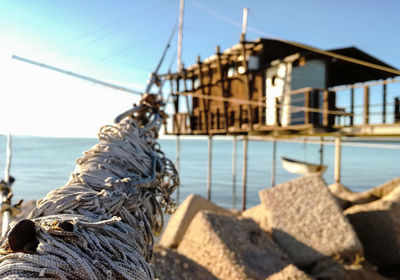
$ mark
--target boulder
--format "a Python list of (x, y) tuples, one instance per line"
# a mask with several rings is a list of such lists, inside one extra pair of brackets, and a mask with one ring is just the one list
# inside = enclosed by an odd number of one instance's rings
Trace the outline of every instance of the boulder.
[(366, 192), (360, 192), (362, 193), (352, 191), (340, 183), (336, 183), (329, 185), (328, 188), (333, 195), (337, 198), (340, 205), (341, 205), (342, 209), (347, 209), (347, 208), (352, 206), (352, 205), (368, 203), (378, 199), (372, 196), (371, 196)]
[(337, 183), (333, 184), (328, 187), (334, 196), (337, 197), (343, 209), (345, 209), (351, 206), (359, 204), (363, 204), (378, 200), (388, 195), (398, 187), (400, 187), (400, 176), (383, 184), (364, 192), (354, 192), (342, 185), (343, 184)]
[(366, 192), (372, 197), (376, 197), (374, 198), (379, 199), (384, 197), (388, 195), (398, 188), (400, 188), (400, 177), (398, 177), (386, 182), (383, 184), (372, 189)]
[(154, 248), (154, 253), (152, 261), (153, 266), (155, 270), (156, 277), (160, 280), (179, 280), (194, 279), (215, 280), (219, 280), (204, 268), (197, 264), (191, 260), (172, 249), (167, 248), (157, 244)]
[(314, 265), (319, 261), (328, 257), (339, 256), (341, 260), (352, 259), (357, 255), (362, 256), (363, 252), (362, 246), (357, 236), (346, 217), (344, 216), (338, 203), (328, 189), (323, 179), (319, 176), (312, 175), (301, 177), (285, 183), (280, 184), (274, 187), (260, 191), (260, 196), (261, 200), (268, 212), (268, 221), (272, 229), (272, 234), (274, 239), (287, 254), (294, 263), (301, 268)]
[(269, 225), (267, 211), (264, 205), (263, 204), (259, 204), (242, 212), (242, 216), (244, 217), (253, 219), (265, 232), (270, 233), (271, 233), (271, 229)]
[(194, 217), (199, 211), (204, 210), (212, 211), (213, 212), (231, 216), (235, 215), (234, 212), (225, 209), (195, 194), (190, 194), (181, 204), (176, 211), (170, 218), (168, 223), (160, 239), (159, 244), (171, 248), (177, 248), (186, 230)]
[(291, 264), (289, 265), (288, 265), (280, 271), (268, 277), (267, 280), (289, 280), (287, 279), (294, 280), (311, 280), (312, 278), (292, 264)]
[(186, 256), (204, 267), (219, 279), (265, 279), (274, 274), (279, 272), (289, 264), (286, 256), (265, 232), (252, 220), (247, 218), (228, 216), (218, 214), (206, 211), (201, 211), (196, 215), (185, 234), (178, 248), (178, 252)]
[(365, 204), (355, 205), (345, 210), (344, 213), (350, 221), (363, 245), (366, 259), (376, 266), (380, 269), (388, 268), (400, 265), (400, 187), (385, 196), (381, 199)]
[(378, 273), (376, 268), (368, 262), (364, 261), (359, 265), (351, 265), (345, 266), (345, 270), (346, 278), (349, 280), (360, 280), (358, 279), (367, 280), (383, 280), (387, 279), (387, 278)]

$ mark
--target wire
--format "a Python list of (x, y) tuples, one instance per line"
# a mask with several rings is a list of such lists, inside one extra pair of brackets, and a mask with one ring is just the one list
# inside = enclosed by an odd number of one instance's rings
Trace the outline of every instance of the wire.
[[(111, 31), (117, 30), (126, 23), (130, 19), (135, 15), (140, 13), (141, 14), (142, 14), (148, 10), (152, 10), (157, 6), (164, 5), (169, 0), (164, 0), (161, 4), (157, 3), (143, 10), (138, 10), (122, 18), (118, 18), (118, 20), (111, 23), (108, 23), (97, 27), (88, 31), (86, 31), (78, 35), (58, 43), (41, 52), (41, 53), (45, 52), (49, 52), (58, 48), (72, 43), (91, 36), (95, 34), (110, 28), (112, 28), (112, 30)], [(104, 33), (103, 35), (100, 35), (100, 38), (104, 37)], [(110, 34), (112, 32), (107, 32), (106, 34)]]

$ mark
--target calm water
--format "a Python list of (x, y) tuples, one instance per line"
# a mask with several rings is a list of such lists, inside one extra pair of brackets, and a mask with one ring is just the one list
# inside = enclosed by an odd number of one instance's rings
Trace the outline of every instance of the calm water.
[[(15, 201), (20, 198), (27, 200), (41, 198), (49, 191), (66, 183), (75, 166), (76, 160), (81, 154), (99, 141), (96, 139), (66, 138), (53, 138), (13, 136), (13, 153), (11, 173), (16, 179), (13, 189)], [(400, 150), (357, 147), (346, 147), (342, 147), (342, 183), (355, 191), (362, 191), (385, 182), (400, 175)], [(205, 197), (206, 193), (208, 144), (207, 139), (181, 139), (181, 180), (180, 197), (181, 201), (191, 193), (199, 194)], [(228, 139), (213, 141), (212, 190), (212, 200), (221, 206), (232, 208), (232, 141)], [(270, 187), (271, 177), (271, 165), (272, 143), (268, 142), (250, 141), (248, 159), (248, 208), (259, 203), (258, 191), (264, 188)], [(298, 143), (278, 143), (277, 150), (277, 157), (286, 156), (301, 160), (319, 163), (319, 145)], [(242, 143), (238, 140), (237, 151), (237, 173), (236, 184), (237, 202), (236, 207), (240, 208), (241, 203)], [(329, 165), (324, 177), (328, 184), (333, 183), (333, 170), (334, 146), (326, 145), (324, 149), (324, 164)], [(161, 139), (160, 143), (167, 156), (171, 159), (175, 160), (175, 139)], [(297, 177), (297, 175), (291, 174), (284, 170), (279, 161), (277, 165), (276, 182), (280, 183)], [(6, 136), (0, 136), (0, 174), (4, 175)]]

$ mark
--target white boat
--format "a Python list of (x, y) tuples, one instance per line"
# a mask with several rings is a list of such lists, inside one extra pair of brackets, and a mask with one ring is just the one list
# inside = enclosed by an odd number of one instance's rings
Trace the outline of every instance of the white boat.
[(327, 166), (323, 165), (314, 164), (306, 162), (296, 160), (287, 158), (285, 157), (281, 157), (282, 165), (289, 172), (303, 175), (312, 174), (321, 174), (325, 172), (327, 168)]

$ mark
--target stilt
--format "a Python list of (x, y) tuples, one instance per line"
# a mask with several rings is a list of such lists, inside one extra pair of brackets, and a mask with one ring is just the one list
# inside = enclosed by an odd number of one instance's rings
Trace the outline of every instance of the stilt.
[(336, 137), (335, 140), (335, 160), (334, 171), (334, 175), (335, 183), (340, 183), (341, 171), (341, 139), (340, 137)]
[(321, 137), (320, 142), (320, 150), (319, 148), (320, 156), (320, 163), (321, 167), (323, 165), (324, 149), (324, 145), (323, 143), (324, 139), (325, 138)]
[(212, 135), (209, 135), (208, 142), (208, 164), (207, 183), (207, 200), (211, 201), (211, 190), (212, 172)]
[(247, 188), (247, 169), (248, 149), (248, 139), (246, 134), (243, 139), (243, 165), (242, 174), (243, 172), (242, 179), (242, 211), (246, 210)]
[[(176, 156), (175, 167), (179, 175), (180, 173), (180, 137), (181, 136), (177, 135), (176, 140)], [(180, 185), (178, 185), (176, 189), (176, 201), (179, 206), (180, 196)]]
[(233, 136), (233, 140), (232, 161), (232, 208), (235, 209), (236, 209), (237, 198), (236, 197), (236, 156), (237, 140), (237, 136)]
[(271, 187), (275, 186), (276, 167), (276, 141), (274, 138), (272, 143), (273, 145), (272, 157), (272, 161), (271, 178)]

